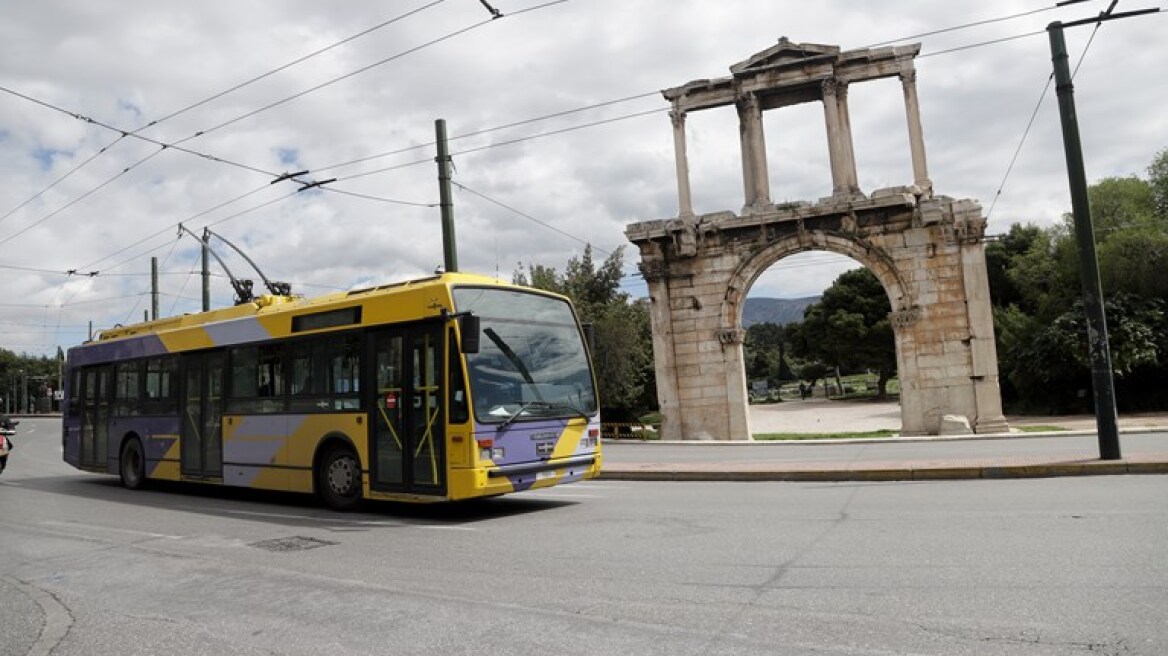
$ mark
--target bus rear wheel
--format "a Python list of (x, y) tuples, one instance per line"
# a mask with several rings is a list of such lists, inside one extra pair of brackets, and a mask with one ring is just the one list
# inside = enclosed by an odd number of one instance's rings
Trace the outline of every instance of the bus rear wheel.
[(143, 488), (146, 481), (144, 451), (140, 440), (136, 437), (130, 437), (123, 445), (120, 453), (119, 464), (119, 473), (122, 484), (128, 489), (135, 490)]
[(343, 511), (352, 509), (361, 501), (362, 491), (361, 469), (357, 455), (347, 446), (333, 446), (322, 459), (317, 474), (317, 489), (325, 504), (334, 509)]

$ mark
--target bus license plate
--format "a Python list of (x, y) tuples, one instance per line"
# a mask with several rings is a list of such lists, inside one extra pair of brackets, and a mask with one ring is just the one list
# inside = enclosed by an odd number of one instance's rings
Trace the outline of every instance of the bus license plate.
[(545, 458), (550, 457), (554, 451), (555, 443), (553, 442), (540, 442), (536, 444), (536, 452), (538, 456)]

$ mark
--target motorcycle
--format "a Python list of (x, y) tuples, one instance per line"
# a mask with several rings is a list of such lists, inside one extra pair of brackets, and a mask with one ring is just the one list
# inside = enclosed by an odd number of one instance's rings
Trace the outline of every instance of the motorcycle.
[(2, 473), (6, 467), (8, 456), (14, 445), (11, 439), (16, 433), (15, 427), (20, 423), (5, 417), (0, 422), (0, 473)]

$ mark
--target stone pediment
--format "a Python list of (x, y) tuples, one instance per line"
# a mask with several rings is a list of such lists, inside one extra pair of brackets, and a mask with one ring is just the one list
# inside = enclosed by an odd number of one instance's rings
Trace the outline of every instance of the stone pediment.
[(827, 57), (832, 58), (838, 57), (841, 48), (831, 45), (807, 43), (793, 43), (786, 37), (781, 37), (776, 45), (757, 53), (746, 59), (731, 66), (730, 71), (735, 76), (746, 75), (794, 63), (804, 64), (811, 60)]

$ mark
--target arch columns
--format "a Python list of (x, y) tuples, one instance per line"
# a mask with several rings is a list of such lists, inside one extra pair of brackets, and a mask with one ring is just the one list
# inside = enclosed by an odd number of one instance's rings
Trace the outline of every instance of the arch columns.
[[(808, 250), (826, 250), (846, 254), (874, 271), (889, 296), (901, 385), (902, 435), (937, 434), (947, 413), (967, 417), (976, 432), (1004, 431), (983, 241), (985, 221), (976, 202), (934, 195), (927, 168), (913, 62), (920, 44), (841, 51), (837, 46), (792, 42), (784, 36), (773, 46), (731, 66), (729, 77), (696, 80), (661, 92), (671, 104), (680, 212), (675, 219), (630, 224), (625, 235), (639, 248), (650, 295), (657, 380), (665, 439), (751, 439), (742, 349), (741, 311), (749, 285), (769, 266), (786, 255)], [(778, 208), (770, 200), (762, 111), (815, 101), (823, 102), (832, 178), (832, 196), (819, 203), (788, 203)], [(864, 193), (859, 189), (847, 96), (851, 83), (896, 76), (901, 80), (907, 119), (914, 184)], [(740, 215), (729, 212), (694, 215), (684, 129), (686, 113), (734, 104), (738, 112), (745, 202)]]

